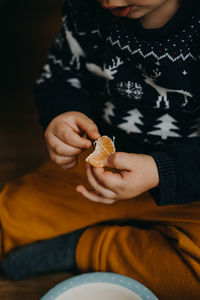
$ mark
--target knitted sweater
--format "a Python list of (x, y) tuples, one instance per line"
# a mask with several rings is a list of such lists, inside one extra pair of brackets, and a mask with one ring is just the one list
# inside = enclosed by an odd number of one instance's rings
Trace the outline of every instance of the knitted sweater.
[(41, 71), (41, 75), (37, 82), (35, 92), (37, 105), (39, 110), (41, 124), (45, 129), (53, 118), (62, 113), (73, 110), (82, 112), (92, 118), (97, 124), (102, 135), (115, 136), (117, 150), (133, 153), (143, 153), (151, 155), (157, 164), (160, 180), (160, 186), (150, 191), (158, 205), (182, 204), (200, 200), (200, 98), (199, 79), (200, 57), (200, 12), (199, 5), (195, 0), (189, 1), (185, 0), (176, 15), (164, 26), (158, 29), (144, 29), (139, 20), (118, 17), (114, 16), (107, 10), (101, 8), (100, 4), (93, 0), (67, 0), (63, 8), (63, 25), (49, 53), (47, 62)]

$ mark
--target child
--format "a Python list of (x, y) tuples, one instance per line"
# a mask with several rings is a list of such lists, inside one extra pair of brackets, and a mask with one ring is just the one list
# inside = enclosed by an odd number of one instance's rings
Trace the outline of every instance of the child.
[[(200, 238), (199, 234), (200, 222), (200, 154), (199, 121), (200, 105), (198, 85), (200, 34), (200, 23), (199, 4), (194, 0), (189, 1), (185, 0), (67, 0), (63, 9), (63, 26), (55, 41), (36, 87), (36, 98), (39, 111), (41, 124), (45, 129), (45, 136), (51, 159), (65, 170), (60, 169), (49, 163), (38, 171), (25, 177), (19, 182), (9, 185), (1, 195), (3, 212), (1, 218), (4, 241), (3, 255), (11, 252), (3, 259), (3, 271), (12, 278), (21, 278), (43, 272), (61, 270), (86, 272), (91, 271), (110, 271), (127, 275), (146, 285), (161, 299), (200, 299)], [(117, 153), (110, 156), (106, 161), (106, 166), (118, 169), (117, 173), (86, 165), (86, 175), (89, 187), (84, 176), (84, 154), (75, 170), (79, 154), (91, 147), (92, 141), (98, 139), (101, 135), (115, 136)], [(9, 203), (15, 203), (15, 212), (11, 214), (10, 210)], [(12, 252), (10, 250), (26, 244), (30, 244)], [(29, 229), (24, 229), (25, 223), (29, 221)]]

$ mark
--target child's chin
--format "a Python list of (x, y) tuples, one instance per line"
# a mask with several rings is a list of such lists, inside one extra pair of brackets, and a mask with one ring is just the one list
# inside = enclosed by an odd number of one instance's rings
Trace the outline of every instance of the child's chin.
[(142, 9), (137, 8), (135, 9), (133, 9), (127, 16), (128, 18), (137, 19), (141, 18), (145, 15), (144, 11), (140, 10)]

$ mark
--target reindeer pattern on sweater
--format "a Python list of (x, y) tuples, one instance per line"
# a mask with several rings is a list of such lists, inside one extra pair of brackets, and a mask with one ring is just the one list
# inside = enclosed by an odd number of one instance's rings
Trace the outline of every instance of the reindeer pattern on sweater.
[[(200, 18), (194, 15), (182, 25), (178, 21), (179, 31), (172, 27), (164, 38), (146, 38), (147, 29), (140, 35), (136, 30), (140, 25), (134, 20), (128, 20), (111, 16), (110, 12), (106, 12), (96, 3), (91, 5), (91, 1), (84, 3), (80, 0), (81, 5), (82, 13), (80, 17), (72, 1), (68, 1), (68, 8), (63, 17), (63, 28), (54, 45), (54, 51), (50, 53), (49, 58), (38, 81), (38, 85), (44, 85), (48, 80), (52, 80), (52, 73), (55, 66), (66, 75), (66, 89), (68, 84), (91, 95), (98, 104), (98, 113), (101, 119), (108, 124), (114, 126), (130, 135), (138, 136), (143, 141), (156, 144), (168, 141), (174, 141), (178, 138), (199, 136), (200, 113), (200, 95), (198, 90), (199, 54), (200, 44), (199, 40), (200, 24)], [(88, 10), (88, 5), (92, 6), (94, 11)], [(103, 19), (105, 24), (99, 21)]]

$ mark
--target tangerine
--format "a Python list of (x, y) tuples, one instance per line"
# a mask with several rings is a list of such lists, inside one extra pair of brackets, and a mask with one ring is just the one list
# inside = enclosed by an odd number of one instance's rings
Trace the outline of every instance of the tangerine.
[(96, 141), (95, 142), (95, 149), (86, 159), (86, 161), (95, 167), (103, 167), (105, 166), (104, 162), (105, 158), (109, 156), (115, 152), (116, 151), (115, 149), (114, 142), (107, 136), (102, 136)]

